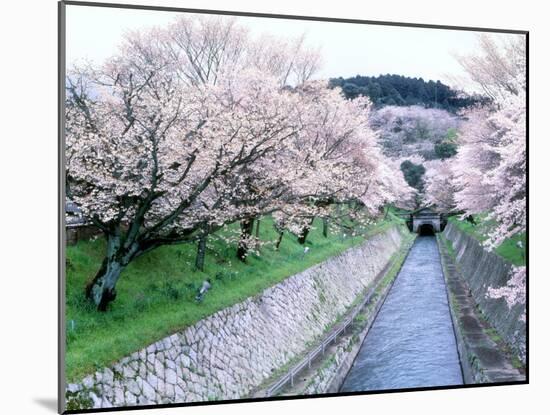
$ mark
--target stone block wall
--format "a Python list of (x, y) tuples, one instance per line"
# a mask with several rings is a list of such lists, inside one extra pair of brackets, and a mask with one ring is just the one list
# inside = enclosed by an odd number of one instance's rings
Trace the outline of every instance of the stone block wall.
[(401, 228), (394, 227), (373, 237), (361, 244), (289, 278), (257, 295), (214, 314), (181, 331), (163, 339), (85, 378), (80, 382), (66, 386), (67, 409), (102, 408), (169, 403), (177, 403), (245, 398), (274, 373), (301, 353), (321, 336), (348, 308), (383, 268), (401, 245), (403, 237)]

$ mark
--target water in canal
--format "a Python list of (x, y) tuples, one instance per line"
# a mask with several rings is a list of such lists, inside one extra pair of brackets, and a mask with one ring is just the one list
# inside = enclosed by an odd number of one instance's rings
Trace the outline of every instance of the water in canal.
[(353, 365), (340, 391), (361, 391), (456, 385), (463, 382), (456, 344), (436, 239), (432, 236), (418, 236), (380, 311), (364, 341)]

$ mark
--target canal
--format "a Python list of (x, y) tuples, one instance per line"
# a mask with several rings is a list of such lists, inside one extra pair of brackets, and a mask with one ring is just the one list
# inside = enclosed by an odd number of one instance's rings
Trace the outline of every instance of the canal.
[(449, 307), (436, 238), (432, 236), (418, 236), (406, 260), (362, 345), (358, 354), (341, 388), (341, 392), (382, 390), (456, 385), (463, 384), (463, 380)]

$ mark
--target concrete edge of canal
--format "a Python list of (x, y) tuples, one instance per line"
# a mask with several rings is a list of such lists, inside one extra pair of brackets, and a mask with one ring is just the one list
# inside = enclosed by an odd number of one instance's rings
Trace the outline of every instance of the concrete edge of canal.
[[(464, 384), (525, 383), (526, 377), (521, 364), (511, 350), (481, 314), (468, 285), (447, 246), (444, 234), (439, 232), (436, 236), (442, 270), (444, 275), (448, 302)], [(405, 239), (401, 248), (377, 277), (363, 298), (369, 297), (367, 302), (351, 308), (343, 319), (355, 312), (353, 322), (347, 330), (333, 337), (324, 349), (324, 353), (306, 364), (298, 363), (282, 375), (279, 380), (292, 376), (293, 380), (280, 389), (278, 395), (286, 396), (299, 395), (312, 395), (339, 392), (379, 311), (384, 303), (402, 266), (407, 258), (415, 240), (416, 234), (410, 234), (410, 238)], [(324, 338), (328, 338), (333, 330), (329, 330)]]
[[(332, 393), (338, 393), (360, 350), (361, 346), (371, 327), (410, 251), (416, 238), (416, 234), (406, 232), (401, 248), (394, 255), (383, 270), (379, 274), (367, 292), (361, 296), (364, 300), (356, 306), (351, 308), (343, 319), (354, 314), (352, 322), (347, 330), (336, 337), (326, 347), (323, 354), (305, 365), (299, 363), (295, 367), (303, 366), (302, 370), (296, 372), (292, 384), (290, 382), (277, 394), (281, 396), (306, 395)], [(288, 377), (292, 368), (280, 378)], [(329, 337), (332, 331), (329, 331), (325, 339)]]
[(521, 364), (495, 330), (480, 313), (468, 285), (454, 259), (452, 249), (448, 246), (444, 235), (440, 233), (437, 237), (441, 263), (446, 282), (447, 293), (461, 367), (465, 384), (489, 384), (500, 383), (525, 382), (526, 377)]
[(413, 233), (413, 237), (406, 241), (402, 249), (398, 252), (397, 257), (391, 267), (386, 271), (382, 281), (387, 278), (387, 283), (380, 282), (377, 288), (380, 288), (380, 295), (374, 300), (370, 312), (368, 309), (363, 311), (365, 318), (366, 324), (364, 324), (362, 329), (358, 328), (360, 332), (357, 337), (355, 342), (351, 345), (350, 349), (335, 375), (329, 387), (326, 391), (328, 393), (335, 393), (339, 392), (357, 356), (366, 337), (372, 326), (394, 283), (398, 275), (410, 252), (417, 235)]

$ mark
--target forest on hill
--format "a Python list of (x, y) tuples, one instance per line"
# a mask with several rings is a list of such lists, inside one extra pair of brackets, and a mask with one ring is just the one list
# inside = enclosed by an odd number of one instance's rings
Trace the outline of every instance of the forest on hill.
[(358, 75), (354, 77), (346, 78), (339, 77), (330, 79), (331, 86), (341, 88), (346, 98), (351, 99), (361, 96), (368, 97), (376, 108), (386, 105), (405, 106), (417, 105), (427, 108), (434, 108), (443, 109), (453, 113), (477, 104), (486, 104), (489, 100), (484, 96), (468, 94), (454, 89), (438, 80), (432, 80), (426, 81), (422, 78), (410, 77), (394, 74), (367, 76)]
[(468, 94), (462, 91), (454, 89), (438, 80), (434, 81), (394, 74), (374, 76), (365, 76), (359, 75), (349, 78), (338, 77), (330, 80), (330, 86), (341, 90), (345, 98), (352, 100), (366, 96), (372, 104), (370, 123), (371, 128), (377, 132), (380, 145), (384, 154), (394, 161), (395, 165), (399, 166), (408, 184), (420, 193), (416, 203), (422, 203), (426, 170), (441, 161), (453, 157), (457, 152), (457, 132), (463, 120), (461, 114), (469, 108), (488, 104), (489, 98), (479, 95)]

